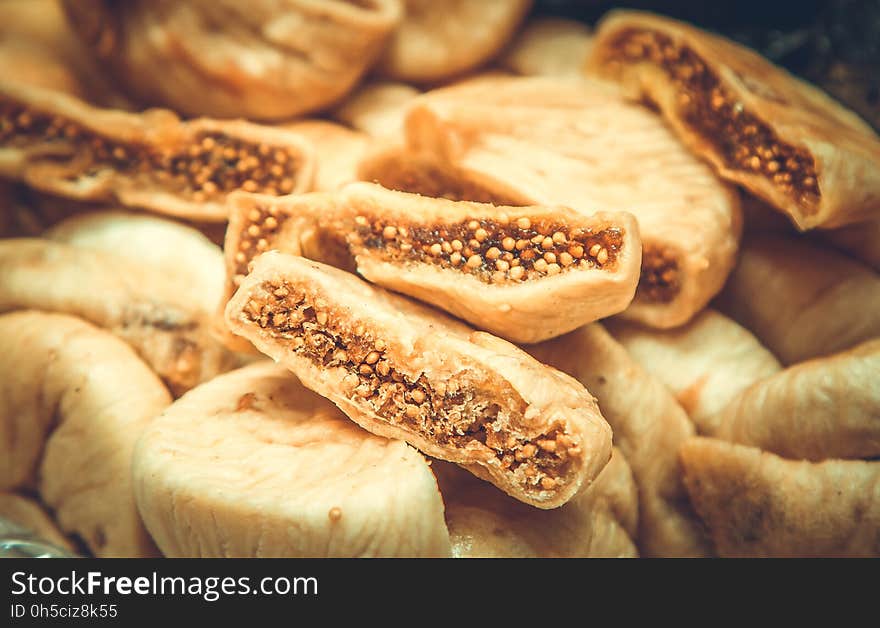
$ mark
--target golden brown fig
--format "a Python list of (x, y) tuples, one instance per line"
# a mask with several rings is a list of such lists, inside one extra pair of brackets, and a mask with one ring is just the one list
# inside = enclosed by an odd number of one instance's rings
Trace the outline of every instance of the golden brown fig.
[(138, 506), (146, 524), (164, 555), (172, 557), (350, 557), (373, 556), (449, 556), (449, 540), (443, 517), (443, 503), (434, 478), (422, 455), (402, 442), (374, 436), (352, 423), (330, 402), (307, 389), (285, 369), (266, 361), (221, 376), (191, 391), (173, 404), (145, 431), (136, 448), (132, 469)]
[(507, 43), (532, 4), (531, 0), (446, 0), (442, 3), (431, 0), (404, 0), (405, 16), (379, 61), (378, 67), (381, 74), (396, 80), (419, 83), (437, 82), (476, 68), (490, 59)]
[(640, 12), (619, 11), (601, 21), (588, 64), (589, 71), (619, 80), (633, 99), (653, 101), (689, 148), (710, 162), (723, 178), (741, 185), (785, 213), (801, 229), (838, 226), (863, 220), (880, 212), (880, 142), (868, 124), (815, 87), (801, 81), (754, 52), (731, 41), (675, 20)]
[(403, 83), (387, 82), (376, 82), (363, 85), (340, 105), (331, 112), (333, 118), (374, 138), (389, 138), (400, 141), (403, 134), (403, 123), (407, 106), (420, 92), (414, 87)]
[(758, 449), (707, 438), (694, 438), (682, 447), (681, 456), (686, 484), (695, 508), (709, 529), (721, 556), (748, 557), (880, 557), (880, 462), (830, 460), (819, 463), (788, 461)]
[[(268, 248), (309, 257), (304, 237), (316, 230), (332, 248), (347, 247), (361, 274), (370, 281), (439, 307), (485, 330), (517, 342), (536, 342), (565, 333), (592, 321), (622, 311), (630, 303), (638, 281), (641, 250), (637, 224), (630, 214), (603, 212), (588, 217), (564, 207), (507, 207), (430, 198), (387, 190), (378, 185), (356, 183), (329, 198), (312, 194), (313, 204), (302, 196), (279, 199), (245, 194), (231, 198), (231, 227), (226, 245), (227, 267), (233, 282), (240, 282), (253, 256)], [(299, 230), (286, 224), (290, 220), (305, 225)]]
[(571, 375), (597, 394), (601, 411), (613, 429), (615, 442), (630, 463), (639, 491), (639, 527), (638, 542), (641, 553), (647, 556), (706, 556), (711, 550), (687, 501), (678, 461), (678, 452), (682, 443), (694, 435), (694, 429), (683, 410), (659, 381), (641, 369), (618, 343), (598, 324), (593, 324), (562, 337), (528, 348), (536, 358)]
[(719, 415), (716, 427), (708, 434), (714, 437), (757, 447), (788, 458), (802, 458), (818, 462), (826, 458), (871, 458), (880, 456), (880, 338), (861, 344), (845, 352), (796, 364), (766, 379), (757, 382), (736, 397)]
[(615, 449), (609, 462), (593, 483), (564, 506), (550, 511), (538, 510), (508, 497), (469, 474), (448, 463), (433, 461), (432, 467), (439, 481), (445, 504), (453, 556), (460, 558), (493, 557), (564, 557), (581, 558), (604, 557), (638, 557), (638, 551), (633, 543), (638, 521), (638, 499), (631, 471), (620, 451)]
[(823, 233), (824, 237), (834, 246), (854, 258), (869, 266), (875, 271), (880, 272), (880, 218), (869, 222), (852, 225)]
[(484, 332), (478, 332), (434, 310), (365, 283), (350, 273), (302, 258), (271, 251), (260, 256), (225, 310), (230, 329), (293, 371), (307, 387), (332, 400), (354, 421), (378, 435), (405, 440), (430, 455), (457, 463), (521, 501), (545, 509), (561, 506), (593, 481), (611, 456), (611, 431), (590, 394), (571, 377), (543, 365), (512, 344)]
[(204, 1), (134, 0), (122, 3), (111, 0), (83, 3), (76, 0), (63, 1), (73, 25), (105, 67), (133, 98), (142, 104), (166, 106), (185, 114), (272, 120), (289, 118), (330, 105), (349, 91), (380, 54), (383, 45), (402, 15), (399, 0), (367, 0), (355, 2), (340, 0), (258, 0), (246, 3), (223, 0)]
[(564, 205), (588, 213), (626, 209), (637, 217), (643, 242), (642, 273), (635, 300), (624, 316), (656, 327), (667, 328), (684, 324), (720, 290), (734, 262), (741, 228), (741, 216), (737, 194), (716, 179), (710, 168), (691, 155), (655, 114), (640, 106), (625, 103), (613, 86), (593, 81), (542, 77), (534, 78), (499, 78), (457, 86), (420, 97), (410, 108), (407, 120), (407, 145), (410, 152), (434, 154), (489, 189), (508, 189), (531, 204)]
[(782, 367), (776, 359), (749, 331), (715, 310), (706, 309), (685, 326), (672, 330), (655, 330), (617, 319), (607, 321), (606, 326), (613, 336), (641, 366), (668, 387), (694, 423), (700, 434), (710, 433), (717, 425), (719, 414), (730, 402), (736, 399), (751, 385), (780, 371)]
[(49, 50), (28, 39), (4, 37), (0, 36), (0, 73), (5, 81), (36, 86), (65, 93), (78, 98), (85, 98), (85, 91), (76, 74)]
[(880, 336), (880, 277), (870, 269), (832, 249), (829, 245), (817, 245), (802, 239), (766, 235), (746, 237), (738, 263), (718, 301), (719, 308), (751, 331), (786, 365), (844, 350), (866, 340)]
[(550, 17), (544, 17), (529, 21), (508, 48), (499, 61), (501, 66), (519, 75), (532, 76), (554, 76), (577, 75), (581, 73), (593, 41), (592, 28), (581, 22), (569, 19)]
[(38, 502), (27, 497), (13, 493), (0, 493), (0, 521), (5, 520), (21, 528), (39, 539), (70, 552), (74, 552), (75, 548), (69, 539), (59, 530), (57, 525)]
[(17, 85), (0, 80), (0, 175), (21, 180), (35, 189), (72, 199), (106, 201), (199, 220), (225, 221), (225, 196), (236, 189), (273, 194), (304, 192), (312, 186), (314, 159), (309, 145), (298, 134), (242, 121), (222, 121), (203, 119), (181, 122), (172, 111), (154, 110), (139, 114), (95, 108), (71, 96), (36, 87)]
[(235, 358), (210, 335), (211, 313), (204, 311), (198, 301), (185, 292), (181, 294), (160, 268), (147, 266), (106, 252), (94, 251), (45, 240), (27, 239), (0, 240), (0, 312), (28, 308), (76, 315), (115, 334), (133, 346), (141, 357), (161, 376), (175, 396), (235, 365)]
[(44, 234), (47, 239), (97, 251), (104, 251), (163, 272), (170, 289), (189, 296), (197, 307), (207, 313), (212, 312), (223, 295), (224, 283), (224, 263), (222, 250), (196, 229), (164, 218), (115, 210), (102, 210), (82, 213), (57, 224)]
[(80, 536), (96, 557), (120, 556), (133, 557), (155, 555), (155, 549), (136, 511), (130, 471), (133, 446), (144, 427), (172, 401), (162, 383), (123, 341), (76, 318), (63, 315), (26, 311), (0, 316), (0, 352), (5, 358), (0, 364), (0, 415), (3, 423), (0, 464), (0, 486), (4, 490), (34, 486), (46, 504), (55, 511), (61, 529)]
[(333, 191), (353, 181), (358, 180), (358, 164), (366, 152), (370, 142), (369, 137), (365, 134), (332, 122), (316, 119), (309, 119), (286, 124), (284, 128), (302, 136), (311, 143), (315, 154), (316, 170), (312, 189), (319, 192)]

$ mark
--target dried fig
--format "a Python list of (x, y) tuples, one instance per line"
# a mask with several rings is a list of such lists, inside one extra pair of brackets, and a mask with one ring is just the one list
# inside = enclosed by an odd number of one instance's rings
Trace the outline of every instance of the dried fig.
[(59, 530), (57, 525), (41, 505), (33, 499), (13, 493), (0, 493), (0, 521), (5, 520), (25, 530), (37, 538), (69, 552), (74, 552), (75, 548), (69, 539)]
[(581, 22), (565, 18), (545, 17), (529, 21), (513, 41), (499, 61), (501, 66), (519, 75), (532, 76), (553, 76), (580, 75), (593, 41), (592, 28)]

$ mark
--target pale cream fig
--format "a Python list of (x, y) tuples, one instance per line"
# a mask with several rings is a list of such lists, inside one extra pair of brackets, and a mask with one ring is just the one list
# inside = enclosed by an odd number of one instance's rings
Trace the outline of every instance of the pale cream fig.
[(163, 273), (171, 291), (186, 294), (191, 298), (194, 306), (206, 313), (212, 313), (223, 294), (225, 277), (223, 251), (194, 228), (165, 218), (116, 210), (96, 210), (82, 213), (60, 222), (43, 234), (44, 238), (82, 248), (110, 253), (157, 270)]
[(490, 334), (474, 330), (437, 311), (371, 285), (344, 271), (299, 257), (272, 251), (259, 256), (226, 309), (228, 328), (295, 373), (307, 387), (332, 400), (356, 423), (380, 436), (403, 439), (429, 455), (457, 463), (521, 501), (546, 510), (561, 506), (593, 481), (611, 456), (611, 431), (592, 396), (574, 379), (538, 362), (512, 344)]
[[(226, 245), (228, 268), (234, 268), (238, 282), (253, 255), (266, 247), (309, 257), (296, 228), (286, 226), (289, 219), (321, 234), (326, 242), (346, 246), (361, 275), (372, 282), (432, 304), (490, 332), (516, 342), (536, 342), (565, 333), (590, 322), (622, 311), (629, 305), (638, 282), (641, 251), (637, 222), (626, 212), (599, 212), (591, 217), (564, 207), (510, 207), (423, 197), (415, 194), (389, 191), (378, 185), (356, 182), (330, 198), (314, 195), (312, 204), (303, 196), (278, 199), (253, 195), (238, 195), (230, 200), (231, 230)], [(258, 242), (243, 251), (242, 243)], [(233, 254), (238, 261), (234, 266), (228, 262)]]
[(620, 81), (631, 98), (653, 102), (689, 148), (712, 164), (720, 176), (749, 190), (786, 214), (798, 228), (831, 227), (862, 221), (880, 212), (880, 141), (869, 125), (818, 88), (796, 78), (750, 49), (682, 22), (642, 12), (616, 11), (601, 21), (586, 69), (591, 72)]
[(860, 344), (844, 352), (796, 364), (772, 376), (755, 383), (733, 399), (719, 415), (714, 429), (708, 432), (710, 436), (760, 448), (784, 457), (820, 461), (827, 458), (880, 458), (880, 338)]
[(346, 184), (358, 180), (358, 167), (370, 144), (370, 138), (366, 134), (329, 121), (317, 119), (308, 119), (282, 125), (285, 129), (301, 135), (311, 143), (315, 156), (315, 172), (313, 190), (319, 192), (333, 191), (340, 188)]
[(70, 552), (74, 552), (75, 548), (72, 542), (59, 530), (57, 525), (39, 502), (26, 496), (13, 493), (0, 493), (0, 519), (8, 521), (33, 535), (34, 537)]
[(710, 532), (720, 556), (732, 557), (880, 557), (880, 462), (829, 460), (818, 463), (786, 460), (758, 449), (709, 438), (695, 438), (684, 444), (681, 451), (685, 483), (695, 508)]
[(605, 322), (608, 330), (642, 368), (658, 379), (672, 392), (679, 403), (686, 411), (700, 434), (710, 433), (716, 428), (721, 411), (753, 384), (779, 372), (782, 368), (778, 361), (749, 331), (715, 310), (707, 308), (684, 326), (671, 330), (653, 330), (630, 322), (614, 319)]
[(791, 237), (767, 235), (753, 235), (745, 238), (738, 262), (717, 302), (719, 309), (753, 332), (768, 349), (786, 365), (848, 349), (861, 342), (880, 336), (880, 277), (868, 267), (836, 251), (829, 245)]
[(737, 193), (719, 181), (709, 167), (690, 154), (656, 114), (643, 107), (625, 102), (615, 87), (606, 83), (556, 77), (499, 78), (460, 85), (424, 95), (410, 106), (406, 124), (407, 149), (416, 153), (431, 153), (491, 189), (508, 189), (531, 204), (564, 205), (586, 213), (625, 209), (636, 215), (643, 241), (642, 272), (635, 300), (623, 316), (655, 327), (668, 328), (684, 324), (720, 290), (735, 261), (741, 229), (741, 213)]
[(128, 345), (112, 335), (74, 317), (25, 310), (0, 316), (0, 352), (5, 358), (0, 364), (0, 416), (4, 425), (1, 442), (0, 487), (4, 490), (23, 488), (36, 489), (65, 532), (78, 535), (97, 557), (135, 557), (156, 555), (156, 550), (140, 519), (135, 504), (130, 472), (133, 447), (142, 429), (172, 401), (166, 388)]
[(562, 507), (548, 511), (536, 509), (510, 498), (483, 482), (453, 465), (435, 460), (431, 466), (437, 476), (446, 507), (446, 519), (449, 530), (453, 556), (459, 558), (517, 558), (521, 557), (620, 558), (638, 557), (638, 551), (633, 541), (637, 531), (638, 515), (638, 498), (631, 471), (620, 451), (615, 449), (609, 462), (593, 483)]
[(419, 83), (438, 82), (474, 69), (488, 61), (500, 51), (510, 39), (532, 4), (532, 0), (447, 0), (443, 2), (428, 0), (404, 0), (404, 16), (378, 63), (378, 73), (396, 80)]
[(572, 376), (597, 395), (601, 411), (613, 429), (615, 445), (620, 448), (632, 468), (639, 495), (639, 531), (636, 539), (642, 555), (656, 557), (696, 557), (710, 555), (711, 548), (689, 504), (681, 476), (678, 454), (681, 444), (694, 435), (694, 429), (686, 414), (662, 383), (644, 371), (598, 322), (550, 341), (529, 347), (529, 352), (539, 360)]
[(201, 309), (201, 304), (187, 293), (178, 291), (161, 268), (148, 266), (105, 251), (95, 251), (41, 239), (0, 239), (0, 312), (29, 308), (75, 315), (109, 331), (131, 344), (142, 358), (158, 373), (176, 395), (234, 366), (236, 358), (211, 336), (212, 315)]
[(148, 529), (164, 554), (170, 557), (287, 557), (448, 556), (451, 548), (443, 517), (443, 504), (436, 482), (423, 456), (401, 441), (374, 436), (354, 424), (329, 401), (308, 390), (284, 368), (265, 361), (220, 376), (196, 388), (174, 403), (143, 434), (137, 445), (132, 468), (137, 503)]
[(100, 62), (133, 99), (144, 105), (166, 106), (191, 116), (244, 117), (251, 119), (274, 120), (289, 118), (329, 106), (348, 93), (381, 52), (384, 44), (401, 17), (400, 0), (372, 0), (349, 2), (342, 0), (258, 0), (245, 3), (222, 0), (135, 0), (121, 3), (110, 0), (84, 3), (74, 0), (63, 1), (72, 24)]
[(575, 20), (553, 17), (544, 17), (528, 21), (499, 60), (499, 65), (519, 75), (532, 76), (561, 76), (580, 75), (593, 41), (592, 29), (584, 23)]
[(314, 159), (310, 144), (296, 133), (242, 121), (222, 121), (203, 118), (183, 122), (170, 110), (150, 110), (140, 114), (97, 108), (67, 94), (0, 80), (0, 175), (19, 180), (40, 191), (75, 200), (113, 202), (195, 220), (225, 221), (224, 201), (227, 194), (237, 189), (272, 194), (287, 194), (308, 191), (313, 183)]
[(403, 83), (381, 81), (363, 85), (331, 112), (332, 118), (372, 137), (399, 141), (403, 135), (403, 123), (407, 106), (421, 92), (414, 87)]

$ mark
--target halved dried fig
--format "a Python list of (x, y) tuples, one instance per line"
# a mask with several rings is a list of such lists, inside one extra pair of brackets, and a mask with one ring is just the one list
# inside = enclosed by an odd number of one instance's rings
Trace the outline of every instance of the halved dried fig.
[(678, 462), (678, 452), (681, 444), (694, 435), (694, 430), (687, 416), (660, 381), (641, 369), (600, 324), (592, 324), (567, 335), (528, 348), (537, 359), (572, 376), (598, 395), (600, 408), (613, 430), (615, 442), (630, 463), (639, 491), (639, 532), (637, 540), (641, 553), (647, 556), (706, 556), (711, 550), (687, 501)]
[(665, 384), (688, 414), (700, 434), (711, 433), (716, 427), (720, 412), (754, 383), (773, 375), (783, 369), (778, 361), (749, 331), (715, 310), (707, 308), (684, 326), (671, 330), (654, 330), (629, 322), (615, 319), (606, 322), (607, 329), (641, 367)]
[(880, 336), (880, 277), (870, 269), (825, 245), (817, 245), (803, 239), (766, 235), (745, 238), (738, 263), (717, 302), (720, 309), (750, 330), (786, 365), (844, 350), (864, 341)]
[(519, 75), (532, 76), (559, 76), (580, 75), (593, 41), (592, 29), (581, 21), (554, 17), (544, 17), (528, 21), (499, 60), (501, 66)]
[(403, 135), (403, 123), (407, 106), (420, 92), (415, 87), (403, 83), (387, 82), (376, 82), (363, 85), (331, 112), (333, 118), (374, 138), (391, 138), (398, 141)]
[(405, 12), (403, 19), (379, 61), (378, 70), (382, 75), (398, 80), (420, 83), (437, 82), (476, 68), (490, 59), (507, 43), (531, 6), (531, 0), (447, 0), (443, 2), (428, 0), (404, 0)]
[(786, 460), (758, 449), (707, 438), (694, 438), (683, 445), (681, 454), (685, 483), (695, 508), (707, 526), (721, 556), (747, 557), (880, 557), (877, 532), (880, 527), (880, 462), (828, 460), (820, 463)]
[(91, 250), (108, 252), (135, 263), (156, 269), (165, 275), (169, 290), (188, 295), (196, 308), (208, 313), (212, 312), (223, 295), (224, 283), (224, 263), (222, 250), (196, 229), (171, 220), (149, 215), (115, 210), (99, 210), (79, 214), (53, 226), (43, 235), (47, 239)]
[(861, 344), (844, 352), (799, 363), (753, 384), (730, 402), (719, 415), (710, 436), (760, 448), (788, 458), (801, 458), (819, 462), (826, 458), (872, 458), (880, 456), (880, 338)]
[(74, 552), (75, 548), (71, 542), (59, 529), (57, 525), (41, 505), (33, 499), (13, 493), (0, 493), (0, 529), (2, 529), (4, 521), (10, 522), (31, 534), (36, 538), (49, 543), (68, 552)]
[(668, 328), (685, 323), (719, 291), (734, 263), (741, 229), (741, 215), (737, 193), (718, 180), (710, 169), (687, 151), (656, 115), (645, 108), (624, 102), (615, 87), (594, 81), (541, 78), (501, 78), (462, 85), (420, 97), (410, 108), (407, 119), (407, 145), (411, 152), (434, 154), (489, 189), (506, 189), (534, 204), (565, 205), (587, 213), (625, 209), (637, 217), (643, 242), (641, 279), (634, 302), (623, 316), (657, 327)]
[(316, 229), (333, 248), (347, 247), (361, 274), (372, 282), (435, 305), (483, 329), (517, 342), (536, 342), (565, 333), (590, 322), (623, 311), (631, 301), (637, 284), (641, 249), (635, 218), (624, 212), (601, 212), (589, 217), (564, 207), (508, 207), (423, 197), (413, 194), (389, 191), (377, 185), (362, 183), (349, 185), (330, 199), (313, 195), (313, 204), (301, 197), (275, 199), (253, 195), (239, 195), (231, 199), (232, 226), (226, 246), (228, 268), (235, 270), (234, 281), (240, 281), (252, 256), (268, 248), (307, 256), (299, 231), (285, 224), (289, 218), (301, 223), (309, 233)]
[(455, 466), (435, 460), (431, 466), (438, 479), (446, 507), (445, 514), (449, 530), (453, 556), (457, 558), (569, 557), (574, 558), (612, 557), (620, 558), (639, 557), (634, 541), (638, 519), (638, 499), (631, 471), (620, 451), (615, 449), (610, 460), (594, 482), (565, 505), (550, 511), (538, 510), (508, 497)]
[(723, 178), (739, 184), (785, 213), (801, 229), (848, 224), (877, 215), (880, 204), (880, 142), (869, 125), (816, 87), (798, 79), (747, 48), (684, 23), (647, 13), (618, 11), (601, 21), (588, 64), (589, 71), (619, 80), (633, 99), (654, 102), (680, 137), (692, 150), (710, 162)]
[(133, 471), (136, 499), (147, 526), (164, 555), (172, 557), (292, 557), (449, 556), (449, 540), (443, 517), (443, 502), (425, 458), (404, 443), (371, 435), (347, 419), (333, 404), (307, 389), (285, 369), (266, 361), (221, 376), (193, 390), (173, 404), (143, 433), (134, 454)]
[(546, 509), (563, 505), (597, 476), (611, 455), (611, 431), (590, 394), (575, 380), (534, 360), (516, 346), (484, 332), (478, 332), (434, 310), (371, 286), (349, 273), (305, 259), (271, 251), (260, 256), (227, 307), (227, 323), (232, 331), (295, 372), (305, 385), (332, 400), (354, 421), (378, 435), (405, 440), (430, 455), (457, 463), (521, 501)]
[(156, 555), (156, 550), (142, 524), (135, 505), (130, 471), (133, 446), (144, 427), (172, 402), (163, 384), (123, 341), (74, 317), (26, 310), (0, 316), (0, 372), (0, 416), (5, 427), (0, 433), (0, 488), (36, 487), (45, 503), (54, 510), (62, 530), (79, 535), (97, 557), (119, 556), (132, 557)]
[(95, 108), (71, 96), (40, 88), (0, 81), (0, 175), (21, 180), (33, 188), (72, 199), (106, 201), (199, 220), (225, 221), (224, 199), (229, 192), (240, 189), (271, 194), (287, 194), (306, 191), (312, 184), (314, 166), (311, 148), (298, 134), (246, 122), (203, 119), (181, 122), (173, 112), (157, 109), (138, 114)]
[(32, 239), (0, 239), (0, 312), (28, 308), (76, 315), (115, 334), (133, 346), (139, 354), (163, 379), (175, 395), (232, 367), (236, 358), (210, 334), (212, 314), (201, 309), (201, 304), (185, 292), (181, 294), (160, 267), (154, 268), (106, 252), (89, 250), (51, 241)]
[(186, 114), (278, 120), (292, 117), (330, 105), (348, 92), (379, 55), (386, 40), (402, 16), (399, 0), (320, 0), (260, 0), (244, 3), (227, 0), (202, 1), (132, 0), (122, 3), (112, 0), (84, 3), (74, 0), (63, 1), (71, 22), (107, 69), (134, 99), (143, 104), (167, 106)]

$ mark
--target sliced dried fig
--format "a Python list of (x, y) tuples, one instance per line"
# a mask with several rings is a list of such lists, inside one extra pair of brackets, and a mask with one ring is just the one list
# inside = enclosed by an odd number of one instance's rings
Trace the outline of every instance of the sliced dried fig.
[(531, 0), (447, 0), (443, 2), (428, 0), (404, 0), (405, 14), (400, 26), (395, 32), (378, 63), (378, 71), (385, 76), (397, 80), (420, 83), (437, 82), (476, 68), (490, 59), (501, 50), (512, 36), (532, 4)]
[(528, 21), (499, 60), (501, 66), (519, 75), (532, 76), (555, 76), (580, 75), (593, 41), (592, 29), (581, 21), (554, 17), (544, 17)]
[(732, 399), (720, 414), (710, 436), (760, 448), (788, 458), (799, 458), (818, 461), (828, 458), (871, 458), (880, 457), (880, 338), (860, 344), (845, 352), (796, 364), (754, 384)]
[(41, 505), (33, 499), (13, 493), (0, 493), (0, 529), (4, 528), (3, 523), (10, 522), (37, 538), (69, 552), (74, 552), (75, 548), (69, 539), (59, 530), (57, 525)]
[(171, 291), (188, 295), (196, 308), (208, 313), (212, 312), (222, 297), (224, 286), (224, 263), (222, 250), (196, 229), (165, 218), (116, 210), (102, 210), (79, 214), (55, 225), (43, 235), (47, 239), (91, 250), (107, 252), (155, 269), (163, 273)]
[(331, 112), (333, 118), (374, 138), (390, 138), (398, 141), (403, 136), (403, 123), (407, 106), (420, 92), (414, 87), (403, 83), (387, 82), (374, 82), (362, 86)]
[(348, 92), (379, 55), (386, 40), (402, 16), (399, 0), (365, 0), (354, 2), (339, 0), (260, 0), (244, 3), (227, 0), (201, 1), (133, 0), (122, 3), (109, 0), (86, 3), (64, 0), (69, 19), (105, 67), (130, 96), (142, 104), (166, 106), (186, 114), (275, 120), (289, 118), (328, 106)]
[(877, 532), (880, 527), (880, 462), (828, 460), (820, 463), (786, 460), (758, 449), (707, 438), (694, 438), (682, 446), (681, 456), (685, 480), (693, 504), (708, 528), (721, 556), (747, 557), (880, 557)]
[(589, 217), (564, 207), (509, 207), (447, 200), (389, 191), (377, 185), (360, 183), (348, 186), (330, 199), (313, 195), (314, 204), (301, 197), (280, 199), (242, 194), (231, 199), (232, 227), (226, 246), (227, 264), (236, 283), (242, 278), (253, 255), (268, 248), (305, 256), (309, 245), (303, 244), (297, 229), (284, 224), (290, 219), (303, 225), (308, 234), (315, 229), (331, 247), (347, 247), (361, 274), (372, 282), (435, 305), (490, 332), (517, 342), (536, 342), (565, 333), (587, 323), (624, 310), (631, 301), (639, 278), (640, 244), (635, 218), (624, 212), (601, 212)]
[(370, 140), (366, 134), (329, 121), (314, 119), (309, 119), (286, 124), (284, 128), (301, 135), (311, 143), (314, 149), (316, 166), (313, 189), (318, 192), (333, 191), (348, 183), (358, 180), (358, 165), (368, 148)]
[(439, 481), (445, 504), (453, 556), (459, 558), (569, 557), (576, 558), (610, 557), (621, 558), (639, 556), (632, 539), (636, 533), (638, 517), (638, 499), (631, 471), (620, 451), (615, 449), (609, 462), (593, 483), (562, 507), (550, 511), (538, 510), (508, 497), (451, 464), (436, 461), (431, 465)]
[(678, 462), (678, 452), (681, 444), (694, 435), (694, 430), (686, 414), (659, 380), (642, 370), (600, 324), (593, 324), (556, 339), (530, 347), (529, 351), (539, 360), (572, 376), (590, 389), (597, 391), (601, 411), (613, 429), (615, 442), (630, 463), (639, 491), (639, 532), (637, 541), (642, 554), (648, 556), (684, 556), (693, 557), (709, 555), (711, 550), (687, 501)]
[(0, 175), (20, 180), (36, 189), (71, 199), (112, 202), (198, 220), (225, 221), (224, 199), (229, 192), (240, 189), (271, 194), (288, 194), (306, 191), (312, 185), (314, 161), (310, 145), (297, 134), (246, 122), (203, 119), (181, 122), (175, 114), (166, 110), (152, 110), (139, 114), (96, 108), (70, 96), (45, 89), (0, 81)]
[(232, 367), (237, 359), (210, 334), (213, 312), (207, 312), (187, 293), (180, 293), (161, 268), (147, 266), (107, 252), (89, 250), (51, 241), (32, 239), (0, 239), (0, 312), (28, 308), (76, 315), (115, 334), (133, 346), (141, 357), (158, 373), (176, 395)]
[(0, 352), (5, 358), (0, 364), (0, 415), (3, 423), (0, 464), (0, 486), (5, 490), (35, 486), (45, 503), (52, 508), (63, 531), (78, 534), (97, 557), (135, 557), (156, 555), (156, 550), (142, 524), (135, 505), (130, 471), (133, 446), (144, 427), (172, 402), (169, 393), (156, 376), (123, 341), (75, 317), (24, 310), (0, 316)]
[(430, 455), (457, 463), (521, 501), (545, 509), (559, 507), (592, 482), (611, 456), (611, 431), (590, 394), (575, 380), (538, 362), (513, 345), (484, 332), (478, 332), (434, 310), (369, 285), (349, 273), (306, 259), (271, 251), (259, 256), (225, 311), (230, 329), (293, 371), (310, 388), (334, 401), (354, 422), (379, 435), (405, 440)]
[(414, 153), (432, 153), (490, 189), (511, 189), (531, 204), (564, 205), (588, 213), (626, 209), (637, 217), (643, 242), (642, 273), (635, 300), (624, 316), (655, 327), (667, 328), (684, 324), (719, 291), (734, 263), (741, 229), (741, 213), (737, 193), (716, 179), (711, 169), (688, 152), (654, 112), (623, 101), (615, 87), (594, 81), (539, 77), (535, 78), (501, 78), (458, 86), (420, 97), (410, 108), (407, 119), (407, 148)]
[(684, 326), (673, 330), (655, 330), (617, 319), (606, 321), (607, 329), (640, 366), (666, 385), (694, 423), (699, 433), (706, 434), (715, 429), (721, 411), (751, 385), (780, 371), (782, 367), (779, 362), (749, 331), (715, 310), (707, 308)]
[(816, 87), (801, 81), (754, 52), (727, 39), (671, 19), (640, 12), (620, 11), (607, 16), (600, 24), (588, 64), (589, 71), (619, 80), (633, 99), (653, 102), (689, 148), (710, 162), (722, 178), (740, 184), (784, 213), (801, 229), (838, 226), (876, 217), (880, 204), (880, 142), (868, 124)]
[(289, 371), (266, 361), (220, 376), (193, 390), (173, 404), (146, 430), (138, 443), (132, 465), (137, 502), (147, 526), (164, 555), (172, 557), (351, 557), (374, 556), (448, 556), (451, 548), (443, 517), (443, 502), (425, 458), (404, 443), (371, 435), (347, 419), (333, 404), (305, 388)]
[(738, 263), (717, 303), (722, 311), (750, 330), (786, 365), (848, 349), (861, 342), (880, 336), (880, 277), (870, 269), (825, 245), (817, 245), (802, 239), (767, 235), (754, 235), (745, 239)]

